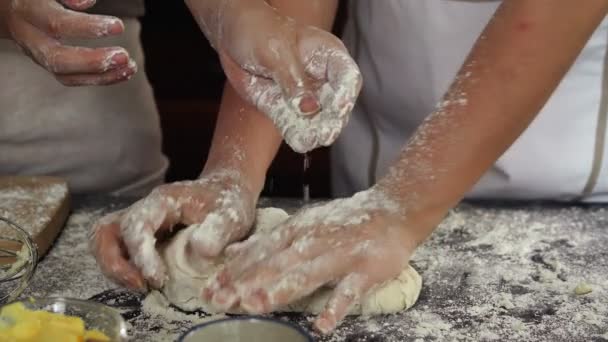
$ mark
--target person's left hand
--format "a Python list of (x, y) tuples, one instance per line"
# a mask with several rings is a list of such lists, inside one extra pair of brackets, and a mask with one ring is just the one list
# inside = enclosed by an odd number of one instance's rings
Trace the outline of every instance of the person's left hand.
[(405, 268), (416, 245), (416, 241), (410, 232), (412, 225), (406, 221), (401, 207), (377, 190), (368, 190), (346, 199), (340, 199), (318, 206), (303, 209), (269, 234), (260, 233), (252, 235), (248, 240), (230, 246), (226, 249), (227, 261), (226, 266), (203, 291), (203, 296), (218, 308), (228, 310), (238, 307), (246, 312), (257, 314), (270, 312), (305, 297), (324, 285), (336, 285), (334, 292), (325, 309), (315, 320), (315, 328), (324, 334), (333, 330), (339, 321), (346, 316), (350, 308), (364, 297), (371, 288), (395, 277)]

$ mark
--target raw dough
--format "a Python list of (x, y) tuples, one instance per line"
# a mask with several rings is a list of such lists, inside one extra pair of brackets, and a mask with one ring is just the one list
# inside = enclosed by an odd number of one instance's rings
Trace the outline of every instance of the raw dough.
[[(216, 313), (215, 309), (201, 298), (201, 292), (211, 275), (220, 268), (223, 261), (223, 256), (212, 262), (204, 263), (197, 261), (195, 266), (189, 263), (186, 257), (185, 248), (190, 232), (186, 229), (178, 233), (164, 249), (162, 254), (168, 268), (169, 278), (164, 288), (163, 292), (172, 303), (182, 309), (188, 311), (200, 310), (210, 313)], [(390, 281), (379, 287), (364, 298), (361, 303), (351, 309), (350, 315), (367, 315), (393, 313), (410, 308), (416, 301), (421, 289), (422, 278), (410, 265), (395, 279)], [(332, 292), (332, 288), (321, 288), (310, 296), (280, 311), (293, 311), (318, 314), (323, 310)], [(275, 208), (266, 208), (257, 210), (256, 231), (270, 231), (289, 217), (285, 211)]]

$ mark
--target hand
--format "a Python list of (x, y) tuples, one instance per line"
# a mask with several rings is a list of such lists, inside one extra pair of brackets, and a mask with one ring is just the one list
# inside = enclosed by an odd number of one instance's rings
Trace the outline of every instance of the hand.
[(113, 213), (99, 220), (93, 228), (90, 239), (90, 247), (102, 271), (106, 276), (120, 284), (134, 289), (145, 289), (146, 283), (153, 288), (162, 288), (166, 277), (165, 266), (155, 246), (157, 239), (164, 234), (169, 234), (176, 225), (197, 225), (190, 238), (189, 253), (195, 253), (195, 257), (214, 257), (221, 253), (226, 245), (245, 236), (253, 224), (257, 197), (243, 181), (241, 175), (236, 172), (219, 172), (206, 175), (199, 180), (169, 184), (158, 187), (147, 197), (141, 200), (122, 212)]
[[(362, 85), (359, 69), (340, 40), (330, 33), (314, 27), (300, 25), (290, 18), (282, 15), (264, 1), (224, 1), (220, 9), (215, 8), (211, 13), (219, 12), (220, 19), (205, 20), (209, 17), (216, 18), (204, 12), (197, 16), (202, 28), (218, 52), (226, 75), (238, 94), (270, 117), (288, 144), (297, 152), (306, 152), (320, 146), (327, 146), (333, 143), (347, 122)], [(190, 7), (196, 6), (196, 1), (190, 0)]]
[(345, 317), (351, 307), (362, 299), (372, 288), (398, 276), (407, 264), (417, 243), (408, 230), (412, 223), (406, 220), (400, 207), (377, 190), (368, 190), (347, 199), (339, 199), (320, 206), (303, 209), (268, 235), (255, 234), (246, 241), (229, 246), (226, 250), (228, 261), (226, 266), (203, 292), (204, 296), (220, 309), (228, 310), (238, 306), (247, 312), (257, 314), (270, 312), (279, 309), (308, 295), (324, 285), (335, 285), (335, 290), (324, 311), (317, 318), (314, 324), (317, 330), (325, 334), (334, 329), (339, 321)]
[(135, 62), (131, 60), (127, 51), (120, 47), (90, 48), (68, 46), (63, 44), (61, 40), (75, 38), (92, 39), (121, 34), (125, 28), (119, 18), (96, 15), (92, 15), (76, 12), (87, 9), (95, 4), (95, 0), (62, 0), (61, 4), (54, 0), (9, 0), (10, 5), (6, 17), (8, 29), (15, 42), (38, 64), (53, 74), (63, 84), (68, 86), (91, 85), (108, 85), (129, 79), (137, 70)]

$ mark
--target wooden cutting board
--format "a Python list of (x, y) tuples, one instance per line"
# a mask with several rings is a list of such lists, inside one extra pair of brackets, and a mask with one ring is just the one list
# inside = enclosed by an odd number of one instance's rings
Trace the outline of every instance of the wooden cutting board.
[[(62, 179), (51, 177), (5, 176), (0, 176), (0, 215), (14, 222), (30, 233), (37, 245), (39, 258), (44, 256), (64, 226), (70, 211), (69, 200), (69, 194), (67, 183)], [(0, 235), (6, 232), (6, 226), (0, 228)]]

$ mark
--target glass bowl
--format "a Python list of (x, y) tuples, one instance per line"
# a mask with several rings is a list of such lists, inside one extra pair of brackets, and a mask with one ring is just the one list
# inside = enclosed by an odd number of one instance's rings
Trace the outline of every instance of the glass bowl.
[(308, 333), (298, 326), (276, 319), (261, 317), (232, 317), (204, 323), (194, 327), (179, 338), (178, 342), (275, 342), (313, 342), (313, 338)]
[(122, 342), (128, 339), (126, 323), (118, 311), (108, 306), (96, 302), (76, 299), (57, 297), (51, 297), (49, 298), (42, 298), (28, 299), (20, 301), (27, 308), (31, 310), (39, 310), (71, 316), (79, 317), (84, 321), (86, 329), (90, 330), (95, 329), (100, 331), (110, 338), (111, 341)]

